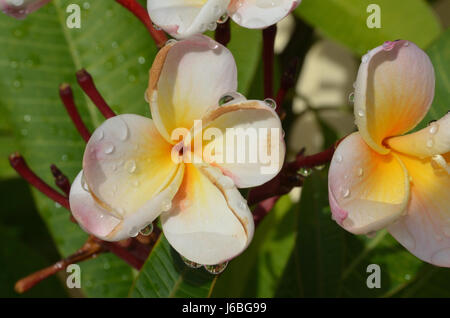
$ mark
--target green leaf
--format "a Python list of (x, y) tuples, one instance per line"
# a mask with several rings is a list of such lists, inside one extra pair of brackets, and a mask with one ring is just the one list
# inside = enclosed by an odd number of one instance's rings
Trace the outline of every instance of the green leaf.
[[(362, 55), (386, 41), (392, 41), (398, 39), (405, 39), (415, 43), (422, 48), (425, 48), (440, 35), (441, 27), (435, 14), (427, 3), (422, 0), (379, 0), (375, 2), (370, 0), (303, 0), (295, 13), (313, 26), (317, 28), (326, 36), (345, 45), (357, 54)], [(366, 22), (371, 13), (367, 13), (367, 7), (373, 3), (379, 4), (381, 11), (381, 28), (368, 29)]]
[(277, 289), (281, 277), (285, 269), (293, 249), (296, 237), (295, 221), (296, 205), (292, 206), (291, 201), (288, 196), (283, 196), (266, 218), (265, 217), (258, 227), (251, 244), (243, 254), (231, 261), (224, 273), (219, 277), (213, 292), (213, 297), (273, 297)]
[(186, 266), (177, 252), (173, 250), (163, 234), (155, 245), (152, 252), (140, 272), (130, 292), (130, 296), (135, 298), (148, 297), (178, 297), (193, 298), (208, 297), (214, 285), (216, 276), (210, 274), (202, 268), (198, 269), (193, 269)]
[[(83, 67), (87, 68), (93, 76), (99, 89), (117, 112), (149, 114), (144, 96), (150, 64), (156, 53), (156, 48), (144, 27), (128, 12), (114, 2), (96, 1), (91, 3), (90, 8), (82, 10), (82, 29), (67, 29), (65, 22), (66, 16), (65, 7), (74, 1), (55, 1), (22, 21), (18, 21), (4, 15), (0, 15), (0, 44), (3, 48), (0, 52), (0, 91), (1, 95), (0, 106), (2, 114), (15, 132), (18, 142), (17, 147), (24, 155), (31, 167), (49, 183), (54, 183), (48, 167), (55, 162), (72, 180), (80, 170), (84, 144), (71, 123), (58, 97), (58, 85), (63, 82), (75, 83), (75, 71)], [(82, 287), (86, 295), (99, 297), (126, 296), (133, 280), (131, 268), (113, 255), (103, 255), (96, 259), (82, 264)], [(76, 251), (88, 237), (77, 225), (69, 222), (68, 213), (45, 197), (34, 190), (35, 198), (41, 214), (51, 233), (59, 251), (66, 256)], [(103, 119), (76, 87), (75, 91), (76, 101), (87, 124), (91, 128), (97, 126)]]
[(426, 51), (430, 58), (434, 67), (435, 73), (436, 83), (434, 100), (430, 110), (422, 122), (415, 130), (425, 127), (430, 121), (439, 119), (445, 115), (450, 109), (448, 102), (450, 99), (450, 29), (447, 29)]

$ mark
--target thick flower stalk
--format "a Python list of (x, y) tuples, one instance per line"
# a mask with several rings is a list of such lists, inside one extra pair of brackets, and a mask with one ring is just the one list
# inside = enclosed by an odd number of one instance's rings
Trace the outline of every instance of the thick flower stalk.
[(406, 41), (395, 41), (376, 48), (363, 57), (356, 83), (354, 112), (359, 131), (345, 138), (339, 145), (334, 154), (329, 172), (329, 199), (334, 219), (345, 229), (356, 234), (367, 234), (385, 228), (407, 249), (422, 260), (440, 266), (450, 267), (450, 180), (448, 163), (450, 159), (450, 114), (445, 115), (441, 120), (430, 123), (428, 127), (410, 134), (403, 135), (415, 127), (424, 117), (430, 108), (434, 96), (435, 80), (433, 67), (428, 56), (413, 43)]
[(18, 19), (23, 19), (29, 14), (37, 10), (52, 0), (0, 0), (0, 10), (6, 14)]
[[(206, 265), (223, 263), (241, 253), (251, 241), (254, 230), (253, 216), (245, 200), (237, 189), (262, 185), (277, 175), (283, 165), (285, 150), (280, 119), (272, 106), (264, 101), (249, 101), (237, 92), (237, 73), (235, 61), (228, 49), (207, 37), (196, 36), (179, 42), (169, 42), (158, 54), (150, 71), (149, 86), (146, 94), (150, 104), (152, 119), (136, 115), (126, 114), (108, 119), (92, 134), (85, 151), (82, 171), (75, 180), (70, 193), (70, 207), (75, 218), (84, 230), (103, 240), (116, 241), (135, 236), (160, 215), (163, 232), (170, 243), (182, 256), (193, 262)], [(227, 133), (229, 129), (255, 132), (258, 141), (259, 151), (270, 156), (270, 162), (252, 161), (248, 157), (243, 161), (218, 160), (223, 155), (249, 153), (248, 142), (243, 146), (233, 142)], [(198, 122), (215, 133), (214, 138), (206, 137), (208, 130), (198, 132)], [(190, 136), (180, 135), (179, 130)], [(200, 134), (200, 149), (197, 141)]]
[(261, 29), (268, 27), (275, 24), (285, 17), (300, 4), (300, 0), (196, 0), (192, 1), (180, 0), (147, 0), (147, 7), (150, 17), (153, 22), (172, 36), (179, 39), (184, 38), (210, 30), (214, 30), (218, 23), (223, 23), (229, 16), (238, 24), (246, 28)]

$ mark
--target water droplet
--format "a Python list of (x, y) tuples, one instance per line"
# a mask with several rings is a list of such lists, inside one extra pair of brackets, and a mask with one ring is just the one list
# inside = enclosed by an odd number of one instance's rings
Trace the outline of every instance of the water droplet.
[(404, 276), (405, 280), (409, 281), (411, 279), (411, 275), (407, 274)]
[(153, 224), (151, 223), (145, 227), (144, 228), (140, 230), (140, 234), (145, 235), (143, 236), (148, 236), (152, 234), (153, 230)]
[(85, 179), (84, 173), (83, 172), (81, 179), (81, 183), (82, 189), (86, 191), (86, 192), (90, 192), (89, 188)]
[(365, 111), (363, 109), (359, 109), (357, 112), (358, 116), (360, 117), (364, 117), (365, 115)]
[(67, 161), (68, 159), (68, 155), (67, 154), (63, 154), (61, 157), (62, 161)]
[(139, 230), (135, 227), (132, 227), (129, 232), (130, 233), (128, 233), (130, 237), (135, 237), (139, 234)]
[(107, 144), (105, 148), (104, 147), (104, 152), (105, 154), (109, 154), (113, 153), (115, 149), (114, 145), (110, 144)]
[(138, 63), (140, 64), (144, 64), (146, 61), (145, 57), (141, 56), (138, 58)]
[(405, 47), (409, 47), (409, 43), (407, 40), (404, 45)]
[(342, 192), (343, 198), (347, 198), (350, 197), (350, 190), (348, 189), (344, 189)]
[(299, 169), (298, 172), (301, 176), (306, 177), (310, 176), (312, 173), (312, 169), (310, 168), (303, 167)]
[(111, 268), (111, 266), (107, 261), (106, 263), (104, 263), (103, 267), (106, 271), (107, 270)]
[(235, 186), (234, 182), (230, 177), (226, 176), (221, 176), (218, 181), (221, 186), (226, 189), (229, 189)]
[(24, 121), (26, 122), (30, 122), (31, 120), (31, 116), (29, 115), (24, 115)]
[(136, 162), (134, 160), (130, 160), (126, 162), (125, 167), (126, 171), (131, 174), (132, 174), (136, 171), (137, 167)]
[(212, 31), (213, 31), (217, 28), (217, 24), (216, 22), (212, 22), (207, 25), (207, 30)]
[(438, 131), (439, 130), (439, 126), (436, 121), (432, 121), (434, 122), (430, 122), (429, 127), (429, 132), (431, 135), (435, 135)]
[(273, 0), (257, 0), (256, 3), (257, 7), (262, 8), (266, 8), (264, 9), (271, 8), (272, 8), (276, 6), (277, 5), (277, 1)]
[(436, 167), (445, 170), (449, 173), (450, 173), (450, 170), (446, 161), (444, 157), (443, 156), (438, 154), (439, 155), (434, 155), (432, 158), (432, 163), (438, 166)]
[(433, 147), (434, 143), (433, 139), (429, 138), (426, 143), (426, 146), (429, 148)]
[(217, 21), (218, 24), (222, 24), (228, 21), (229, 16), (227, 15), (229, 14), (223, 14), (222, 17), (221, 15)]
[(358, 171), (358, 176), (361, 177), (363, 176), (364, 172), (363, 168), (359, 168)]
[(120, 127), (118, 127), (119, 133), (119, 138), (122, 142), (123, 141), (127, 140), (129, 133), (128, 125), (127, 125), (125, 121), (121, 120), (120, 123), (121, 121)]
[(277, 104), (276, 101), (270, 98), (266, 98), (264, 101), (267, 105), (273, 109), (276, 109), (277, 108)]
[(350, 103), (353, 104), (354, 102), (355, 97), (355, 93), (354, 92), (350, 93), (350, 94), (348, 98)]
[(342, 163), (343, 159), (342, 155), (336, 155), (336, 157), (335, 161), (338, 163)]
[(164, 213), (165, 212), (169, 211), (172, 207), (172, 202), (170, 200), (166, 200), (162, 202), (161, 209)]
[(83, 7), (85, 10), (89, 10), (90, 8), (90, 3), (88, 2), (84, 2), (83, 5)]
[(244, 198), (243, 200), (239, 201), (238, 206), (240, 209), (246, 209), (247, 207), (247, 202)]
[(197, 269), (201, 267), (202, 265), (191, 261), (184, 257), (185, 256), (180, 255), (180, 256), (185, 264), (187, 266), (191, 268)]
[(245, 99), (245, 97), (239, 93), (235, 92), (230, 92), (232, 93), (227, 93), (223, 95), (220, 98), (217, 105), (222, 106), (231, 102)]
[(226, 263), (223, 263), (215, 265), (206, 265), (204, 266), (205, 270), (214, 275), (217, 275), (222, 273), (226, 268), (228, 264), (228, 262), (224, 262)]
[(318, 170), (316, 171), (321, 171), (327, 166), (325, 165), (317, 165), (319, 166), (315, 166), (314, 169)]
[(208, 44), (208, 47), (213, 50), (217, 50), (215, 49), (219, 48), (219, 43), (211, 39)]
[(172, 45), (177, 43), (177, 40), (175, 39), (170, 39), (164, 44), (167, 45)]
[(111, 47), (114, 48), (118, 48), (119, 45), (118, 44), (116, 41), (114, 41), (111, 43)]
[(58, 209), (62, 207), (61, 204), (60, 204), (56, 202), (55, 203), (55, 208), (59, 208)]

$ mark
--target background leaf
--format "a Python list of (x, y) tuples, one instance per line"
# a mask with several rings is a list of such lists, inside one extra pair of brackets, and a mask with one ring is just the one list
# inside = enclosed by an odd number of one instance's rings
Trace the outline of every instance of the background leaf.
[[(403, 39), (412, 41), (422, 48), (425, 48), (440, 35), (441, 27), (436, 16), (427, 3), (422, 0), (408, 0), (407, 4), (404, 0), (377, 0), (376, 2), (369, 0), (303, 0), (300, 6), (296, 9), (295, 14), (301, 17), (328, 37), (346, 46), (357, 54), (361, 55), (389, 40)], [(368, 29), (366, 22), (370, 14), (366, 12), (368, 6), (373, 3), (379, 4), (381, 11), (381, 28)]]

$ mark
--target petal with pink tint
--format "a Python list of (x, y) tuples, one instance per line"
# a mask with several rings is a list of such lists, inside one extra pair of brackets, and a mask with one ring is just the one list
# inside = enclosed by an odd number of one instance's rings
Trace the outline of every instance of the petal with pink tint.
[(390, 151), (383, 144), (386, 138), (397, 136), (406, 133), (416, 126), (424, 117), (428, 111), (434, 96), (435, 79), (433, 66), (428, 56), (412, 42), (404, 41), (387, 42), (383, 45), (372, 50), (364, 57), (358, 73), (354, 96), (355, 100), (354, 109), (356, 121), (360, 134), (371, 147), (380, 153), (387, 153)]
[(237, 69), (233, 56), (228, 49), (207, 37), (199, 35), (170, 45), (162, 49), (157, 56), (150, 72), (150, 78), (147, 93), (150, 104), (152, 116), (159, 131), (167, 140), (173, 143), (172, 132), (178, 128), (191, 129), (195, 120), (201, 119), (208, 110), (217, 107), (220, 97), (229, 92), (235, 92), (237, 88)]
[[(413, 254), (422, 260), (435, 265), (450, 268), (450, 173), (438, 165), (435, 165), (432, 158), (422, 160), (403, 155), (399, 155), (401, 159), (404, 163), (411, 177), (411, 199), (407, 209), (407, 214), (400, 219), (388, 228), (389, 232), (406, 248)], [(442, 156), (448, 165), (450, 161), (450, 152)]]
[(21, 0), (23, 1), (17, 0), (0, 0), (0, 10), (6, 14), (11, 16), (17, 19), (23, 19), (29, 14), (37, 10), (52, 0)]
[(193, 35), (205, 32), (209, 26), (213, 27), (217, 20), (226, 13), (229, 0), (147, 0), (147, 8), (152, 21), (171, 35), (176, 38), (186, 38)]
[(343, 140), (338, 146), (331, 162), (328, 179), (329, 183), (329, 200), (334, 219), (346, 230), (355, 234), (367, 234), (379, 230), (399, 218), (405, 210), (409, 197), (409, 181), (407, 172), (403, 165), (394, 154), (381, 155), (368, 146), (358, 133), (354, 133)]
[(248, 245), (253, 237), (254, 229), (253, 217), (244, 199), (234, 185), (231, 179), (223, 175), (219, 169), (204, 165), (187, 164), (183, 183), (173, 201), (172, 210), (161, 214), (161, 220), (164, 234), (174, 249), (189, 260), (200, 264), (211, 265), (222, 263), (233, 258), (242, 252)]
[(278, 174), (284, 164), (285, 150), (284, 135), (280, 119), (274, 109), (265, 102), (253, 100), (232, 101), (208, 113), (203, 119), (203, 137), (204, 141), (203, 154), (204, 161), (221, 169), (223, 173), (232, 179), (238, 188), (245, 188), (257, 186), (266, 183)]
[(414, 133), (388, 139), (387, 143), (389, 147), (399, 152), (420, 158), (425, 158), (450, 152), (450, 114), (446, 114), (444, 117), (437, 121), (431, 123), (425, 128)]
[(301, 0), (232, 0), (228, 8), (228, 12), (231, 18), (238, 24), (244, 27), (254, 29), (260, 29), (265, 28), (277, 23), (284, 18), (300, 4)]
[[(155, 196), (169, 186), (178, 171), (178, 165), (172, 161), (171, 152), (172, 146), (161, 137), (152, 120), (142, 116), (126, 114), (113, 117), (104, 122), (93, 134), (86, 147), (83, 162), (83, 167), (85, 179), (91, 193), (99, 204), (118, 218), (124, 218), (136, 212)], [(158, 214), (161, 210), (151, 212)]]

